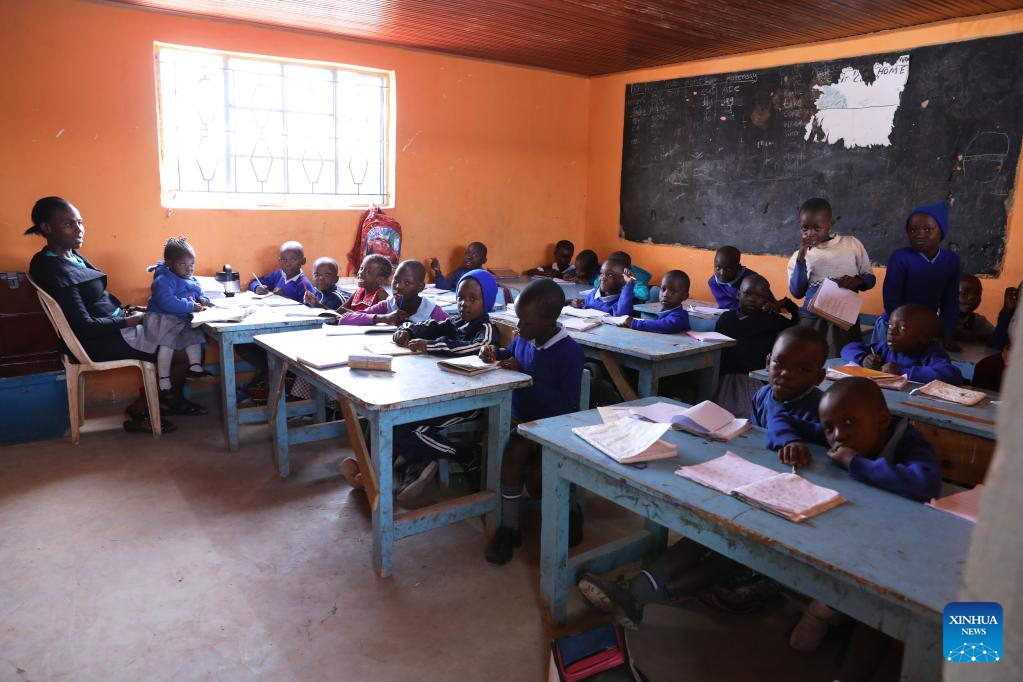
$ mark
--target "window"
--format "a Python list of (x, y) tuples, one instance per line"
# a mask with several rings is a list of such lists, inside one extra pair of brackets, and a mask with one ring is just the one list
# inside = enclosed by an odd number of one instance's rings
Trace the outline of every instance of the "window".
[(169, 207), (202, 208), (268, 208), (331, 209), (393, 204), (393, 72), (326, 63), (299, 61), (198, 49), (157, 43), (155, 47), (158, 91), (162, 205)]

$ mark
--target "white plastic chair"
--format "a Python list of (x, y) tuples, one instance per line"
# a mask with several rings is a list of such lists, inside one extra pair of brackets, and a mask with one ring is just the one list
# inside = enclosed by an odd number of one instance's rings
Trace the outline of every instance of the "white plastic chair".
[(86, 372), (103, 371), (127, 367), (137, 367), (141, 372), (144, 384), (153, 436), (157, 439), (161, 434), (161, 426), (157, 374), (155, 364), (147, 361), (130, 359), (101, 362), (93, 362), (73, 332), (62, 310), (57, 302), (26, 274), (28, 280), (36, 290), (39, 299), (45, 313), (58, 335), (78, 362), (74, 364), (66, 354), (62, 354), (62, 361), (65, 368), (72, 443), (78, 445), (80, 428), (85, 419), (84, 376)]

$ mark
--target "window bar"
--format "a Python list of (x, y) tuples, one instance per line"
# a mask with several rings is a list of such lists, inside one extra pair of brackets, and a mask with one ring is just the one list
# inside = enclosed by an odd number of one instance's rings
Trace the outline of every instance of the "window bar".
[(230, 94), (232, 74), (229, 68), (229, 62), (227, 56), (223, 56), (224, 114), (222, 118), (224, 125), (225, 167), (226, 178), (225, 187), (233, 187), (233, 192), (237, 192), (237, 174), (233, 171), (235, 160), (232, 154), (231, 106), (231, 98)]
[[(284, 193), (286, 195), (291, 193), (289, 177), (289, 171), (290, 159), (288, 133), (289, 106), (288, 95), (288, 83), (285, 77), (284, 64), (278, 64), (281, 83), (282, 133), (283, 155)], [(271, 149), (271, 159), (274, 157)]]
[(334, 127), (334, 156), (335, 195), (341, 195), (340, 154), (340, 136), (338, 102), (338, 69), (332, 69), (332, 111)]
[(379, 165), (379, 180), (378, 189), (380, 193), (380, 204), (386, 204), (387, 189), (385, 183), (385, 172), (386, 166), (385, 159), (387, 139), (387, 127), (389, 124), (389, 112), (386, 106), (387, 101), (388, 85), (385, 81), (380, 88), (380, 113), (388, 112), (387, 116), (381, 115), (378, 117), (380, 121), (379, 146), (378, 158), (380, 162)]

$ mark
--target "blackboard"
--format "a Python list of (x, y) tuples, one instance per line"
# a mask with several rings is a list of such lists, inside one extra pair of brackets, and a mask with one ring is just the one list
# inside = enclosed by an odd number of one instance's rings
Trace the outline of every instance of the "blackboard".
[[(702, 76), (627, 85), (621, 187), (621, 229), (627, 240), (713, 249), (730, 243), (745, 252), (790, 255), (798, 246), (797, 208), (805, 199), (819, 195), (831, 201), (837, 222), (834, 232), (858, 236), (875, 262), (885, 263), (891, 251), (907, 244), (903, 225), (910, 209), (920, 204), (949, 200), (951, 232), (945, 245), (961, 253), (964, 271), (997, 275), (1004, 256), (1007, 207), (1014, 189), (1023, 123), (1023, 33), (1006, 36), (746, 72)], [(903, 82), (894, 106), (880, 104), (898, 85)]]

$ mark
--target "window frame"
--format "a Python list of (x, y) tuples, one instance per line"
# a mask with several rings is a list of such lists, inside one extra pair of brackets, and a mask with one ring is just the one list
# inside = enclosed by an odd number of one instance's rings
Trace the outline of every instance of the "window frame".
[[(372, 204), (379, 204), (384, 208), (393, 208), (395, 204), (395, 170), (396, 86), (395, 72), (390, 70), (317, 60), (298, 59), (214, 49), (154, 41), (153, 48), (161, 206), (166, 208), (240, 210), (363, 210)], [(330, 193), (214, 191), (180, 190), (180, 174), (172, 173), (167, 156), (172, 152), (180, 162), (180, 151), (169, 152), (169, 142), (164, 130), (164, 96), (162, 88), (160, 52), (165, 49), (217, 56), (224, 60), (225, 68), (229, 59), (240, 59), (280, 65), (283, 71), (287, 65), (328, 69), (333, 72), (333, 83), (335, 88), (341, 73), (364, 74), (383, 79), (381, 128), (383, 193), (368, 195), (365, 202), (356, 202), (358, 195)], [(239, 106), (232, 103), (227, 92), (230, 86), (226, 77), (224, 83), (225, 95), (223, 108), (219, 110), (219, 118), (226, 120), (227, 109)], [(340, 120), (335, 92), (332, 116), (335, 137), (339, 134)], [(227, 145), (224, 153), (217, 158), (230, 165), (238, 155)], [(284, 158), (273, 158), (285, 166), (299, 159), (290, 157), (285, 146)], [(223, 133), (226, 138), (237, 133), (225, 127)], [(287, 144), (286, 124), (280, 138)], [(338, 166), (342, 161), (336, 154), (333, 162)], [(289, 113), (285, 107), (281, 114)]]

